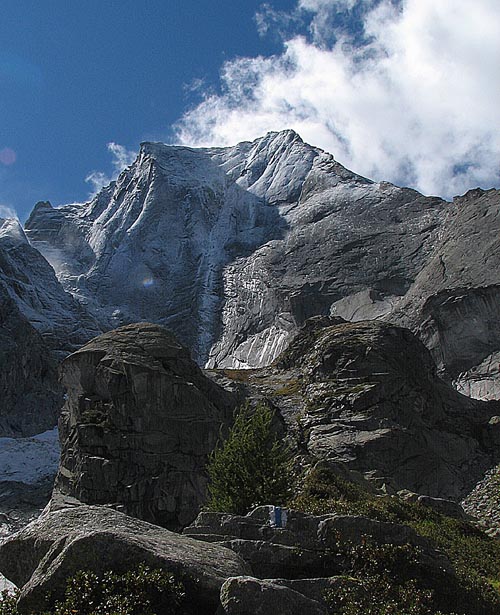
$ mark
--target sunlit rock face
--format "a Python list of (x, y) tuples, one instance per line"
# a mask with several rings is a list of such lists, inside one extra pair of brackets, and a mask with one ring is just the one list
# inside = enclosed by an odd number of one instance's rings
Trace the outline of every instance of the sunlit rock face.
[[(429, 352), (418, 338), (407, 329), (379, 321), (345, 322), (338, 318), (316, 317), (308, 320), (284, 351), (271, 366), (245, 372), (245, 385), (252, 396), (266, 396), (280, 411), (290, 431), (296, 434), (302, 454), (319, 459), (346, 464), (349, 469), (360, 472), (390, 493), (403, 489), (440, 498), (459, 500), (471, 490), (487, 469), (495, 463), (498, 453), (500, 404), (494, 401), (487, 402), (466, 398), (439, 377)], [(241, 378), (241, 372), (223, 370), (215, 373), (218, 378)]]
[(432, 257), (418, 275), (411, 289), (396, 307), (390, 318), (414, 330), (430, 350), (441, 371), (446, 371), (457, 383), (460, 390), (472, 396), (485, 399), (498, 398), (497, 393), (500, 389), (500, 373), (497, 353), (500, 348), (500, 321), (498, 317), (500, 306), (500, 191), (475, 189), (461, 197), (455, 198), (453, 204), (447, 205), (447, 219)]
[(306, 144), (290, 129), (232, 147), (199, 149), (144, 142), (136, 161), (115, 182), (100, 192), (90, 203), (53, 209), (45, 203), (36, 207), (26, 225), (27, 236), (54, 267), (63, 286), (84, 304), (104, 329), (131, 322), (145, 320), (167, 325), (191, 350), (197, 362), (213, 367), (253, 367), (268, 364), (284, 349), (292, 334), (309, 316), (344, 310), (339, 301), (366, 292), (377, 299), (373, 314), (384, 315), (407, 290), (430, 257), (446, 215), (446, 204), (438, 198), (427, 198), (414, 191), (384, 183), (374, 183), (344, 168), (330, 154)]

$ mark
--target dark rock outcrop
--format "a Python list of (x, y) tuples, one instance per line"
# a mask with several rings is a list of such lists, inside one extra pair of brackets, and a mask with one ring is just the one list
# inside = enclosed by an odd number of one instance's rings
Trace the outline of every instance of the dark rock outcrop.
[(95, 321), (75, 299), (63, 289), (52, 268), (39, 251), (30, 245), (18, 220), (0, 218), (0, 435), (15, 436), (29, 436), (54, 427), (63, 402), (63, 391), (58, 382), (57, 369), (57, 360), (100, 331)]
[(0, 280), (18, 309), (34, 328), (41, 334), (48, 349), (59, 359), (78, 348), (89, 339), (102, 331), (86, 308), (70, 294), (64, 290), (52, 267), (37, 249), (30, 244), (18, 220), (0, 218)]
[(282, 613), (289, 615), (327, 615), (328, 611), (325, 606), (316, 601), (311, 599), (283, 584), (276, 583), (271, 580), (264, 580), (251, 577), (235, 577), (227, 580), (222, 587), (220, 597), (221, 605), (216, 615), (276, 615)]
[(0, 278), (0, 436), (28, 436), (45, 431), (55, 425), (63, 402), (63, 390), (58, 381), (57, 364), (41, 336), (31, 325), (19, 310), (15, 303), (11, 298), (4, 282)]
[(102, 506), (81, 506), (74, 509), (67, 509), (43, 515), (0, 546), (0, 571), (22, 589), (18, 607), (20, 613), (42, 610), (48, 606), (47, 597), (50, 591), (53, 600), (62, 596), (68, 578), (80, 570), (90, 570), (98, 574), (110, 569), (122, 573), (142, 563), (172, 572), (184, 582), (190, 605), (200, 614), (213, 613), (217, 607), (220, 588), (228, 577), (244, 575), (250, 572), (248, 566), (233, 552), (218, 545), (205, 544), (169, 531)]
[[(439, 378), (428, 350), (409, 330), (378, 321), (349, 323), (318, 317), (310, 320), (271, 367), (249, 372), (246, 378), (247, 391), (251, 396), (253, 391), (270, 398), (286, 418), (290, 429), (297, 433), (303, 451), (317, 458), (345, 462), (350, 469), (359, 471), (390, 490), (406, 489), (430, 496), (457, 499), (467, 493), (495, 460), (495, 425), (490, 423), (491, 417), (499, 413), (498, 403), (473, 400), (461, 395)], [(225, 372), (231, 378), (231, 369)]]
[(288, 509), (286, 523), (282, 528), (271, 524), (271, 506), (262, 506), (243, 516), (220, 513), (201, 513), (192, 525), (184, 529), (184, 535), (231, 548), (251, 566), (254, 578), (229, 579), (222, 587), (219, 614), (246, 615), (252, 607), (255, 612), (272, 615), (274, 607), (280, 613), (288, 610), (278, 607), (280, 599), (295, 613), (293, 602), (302, 608), (304, 613), (322, 613), (326, 610), (325, 591), (334, 591), (346, 582), (346, 575), (356, 582), (352, 575), (351, 549), (368, 544), (376, 548), (390, 545), (395, 547), (410, 546), (414, 553), (414, 561), (429, 587), (438, 586), (446, 587), (448, 581), (456, 582), (456, 575), (448, 558), (434, 548), (428, 540), (420, 536), (410, 527), (393, 523), (385, 523), (361, 516), (335, 515), (313, 516)]
[(380, 545), (411, 545), (420, 548), (422, 561), (429, 570), (435, 569), (453, 574), (449, 560), (442, 554), (434, 550), (428, 541), (408, 526), (378, 521), (363, 516), (343, 515), (333, 515), (315, 516), (289, 510), (285, 527), (274, 527), (270, 521), (271, 506), (261, 506), (244, 516), (238, 516), (225, 513), (200, 513), (194, 523), (183, 530), (184, 535), (211, 543), (215, 542), (233, 550), (249, 564), (258, 578), (285, 578), (289, 579), (324, 578), (345, 573), (348, 562), (340, 547), (349, 548), (353, 545), (360, 545), (368, 540)]
[(126, 326), (98, 337), (65, 360), (62, 365), (62, 379), (68, 393), (60, 421), (62, 452), (52, 509), (58, 507), (61, 494), (88, 504), (110, 504), (134, 516), (170, 528), (183, 527), (194, 519), (204, 501), (207, 482), (206, 466), (208, 454), (212, 451), (220, 435), (221, 428), (231, 422), (234, 405), (233, 396), (206, 378), (175, 338), (162, 326), (144, 323)]

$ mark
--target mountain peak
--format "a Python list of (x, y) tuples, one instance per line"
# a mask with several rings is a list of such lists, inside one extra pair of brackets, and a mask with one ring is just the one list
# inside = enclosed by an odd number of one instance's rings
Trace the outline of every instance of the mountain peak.
[(265, 136), (256, 140), (264, 140), (273, 139), (277, 137), (281, 140), (292, 141), (298, 141), (304, 143), (303, 139), (301, 137), (295, 130), (291, 129), (285, 129), (280, 131), (268, 131)]
[(16, 218), (0, 218), (0, 239), (7, 239), (12, 242), (16, 244), (28, 243), (26, 236), (22, 227), (18, 219)]

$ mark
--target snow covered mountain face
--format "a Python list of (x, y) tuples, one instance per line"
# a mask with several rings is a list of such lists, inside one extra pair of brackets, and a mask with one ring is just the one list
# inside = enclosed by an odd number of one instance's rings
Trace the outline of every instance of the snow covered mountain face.
[(144, 142), (136, 161), (89, 203), (53, 209), (48, 203), (38, 203), (25, 226), (28, 240), (52, 264), (63, 287), (84, 304), (104, 330), (141, 319), (166, 325), (191, 349), (197, 362), (213, 367), (257, 367), (271, 362), (307, 317), (333, 311), (344, 317), (352, 309), (367, 317), (389, 313), (397, 299), (404, 295), (429, 259), (447, 215), (444, 201), (386, 183), (374, 183), (343, 168), (331, 155), (304, 143), (297, 134), (289, 130), (227, 148), (196, 149)]
[(95, 320), (75, 298), (64, 290), (52, 267), (37, 249), (30, 244), (20, 223), (13, 219), (0, 219), (0, 283), (21, 314), (42, 336), (48, 349), (60, 358), (77, 349), (91, 336), (97, 335), (100, 330)]

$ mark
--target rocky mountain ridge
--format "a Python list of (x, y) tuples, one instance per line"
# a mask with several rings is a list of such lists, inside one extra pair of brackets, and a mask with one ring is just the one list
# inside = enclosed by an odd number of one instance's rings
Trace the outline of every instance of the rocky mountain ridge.
[(63, 380), (68, 394), (59, 423), (62, 451), (51, 511), (67, 505), (67, 501), (116, 506), (122, 511), (173, 530), (192, 522), (205, 499), (207, 459), (224, 429), (231, 424), (234, 410), (243, 400), (264, 401), (273, 407), (287, 434), (295, 455), (307, 466), (318, 460), (338, 463), (369, 478), (374, 484), (392, 494), (403, 489), (432, 496), (460, 501), (498, 460), (500, 439), (500, 404), (469, 399), (438, 378), (429, 352), (410, 331), (386, 323), (373, 321), (354, 323), (318, 316), (307, 321), (288, 347), (270, 367), (251, 370), (216, 370), (204, 373), (190, 360), (187, 351), (162, 326), (148, 324), (128, 325), (100, 336), (63, 361)]
[(137, 160), (90, 203), (53, 209), (46, 202), (37, 205), (26, 224), (26, 235), (54, 267), (64, 288), (83, 301), (104, 329), (142, 319), (169, 326), (192, 351), (197, 361), (213, 367), (255, 367), (270, 363), (307, 317), (343, 308), (337, 302), (369, 289), (376, 305), (372, 313), (387, 311), (396, 298), (404, 295), (431, 254), (447, 214), (445, 202), (385, 183), (376, 184), (344, 168), (329, 154), (304, 143), (294, 131), (284, 131), (229, 148), (198, 149), (143, 142)]
[(0, 278), (19, 311), (42, 336), (49, 356), (60, 359), (99, 333), (131, 322), (148, 321), (167, 326), (190, 350), (197, 363), (212, 368), (258, 368), (272, 363), (309, 316), (332, 314), (349, 320), (384, 319), (411, 328), (430, 349), (443, 377), (471, 396), (494, 399), (497, 395), (500, 331), (496, 317), (500, 283), (497, 266), (500, 198), (499, 190), (473, 190), (451, 203), (385, 182), (375, 183), (344, 168), (330, 154), (304, 143), (295, 132), (288, 130), (226, 148), (192, 148), (144, 142), (136, 160), (90, 202), (54, 208), (47, 202), (37, 203), (23, 230), (17, 222), (4, 222), (0, 236)]

